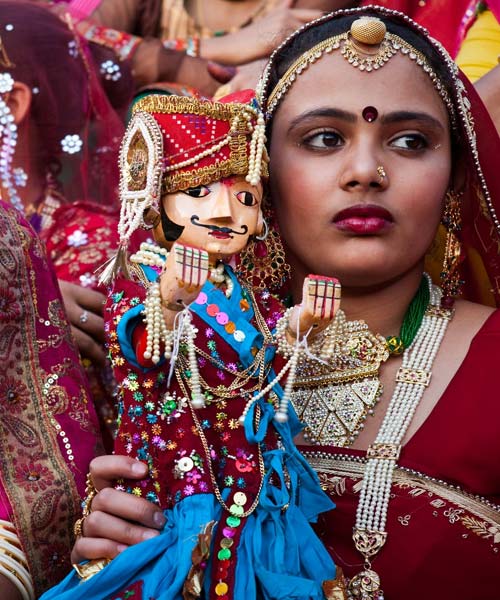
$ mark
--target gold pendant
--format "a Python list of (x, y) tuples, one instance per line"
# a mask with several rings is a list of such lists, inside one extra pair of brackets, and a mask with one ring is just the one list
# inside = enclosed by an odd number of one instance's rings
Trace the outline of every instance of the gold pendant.
[(362, 380), (344, 384), (330, 384), (310, 389), (306, 388), (294, 389), (291, 398), (299, 419), (307, 424), (304, 433), (311, 442), (321, 445), (333, 445), (346, 448), (352, 444), (361, 430), (364, 422), (369, 414), (373, 414), (374, 408), (382, 392), (382, 386), (377, 378), (367, 378)]
[(358, 600), (383, 600), (383, 594), (380, 588), (380, 578), (376, 572), (371, 569), (366, 569), (350, 579), (348, 590), (351, 598)]
[[(371, 414), (382, 392), (382, 387), (378, 378), (380, 366), (389, 356), (386, 340), (382, 336), (372, 334), (364, 321), (347, 321), (344, 312), (339, 309), (333, 322), (325, 331), (322, 337), (310, 346), (311, 354), (301, 357), (297, 368), (296, 377), (291, 400), (299, 418), (307, 424), (305, 434), (313, 443), (346, 447), (353, 443), (361, 430), (366, 417)], [(318, 356), (319, 360), (315, 359), (311, 356)]]
[(381, 531), (354, 528), (353, 533), (353, 538), (356, 548), (363, 556), (365, 560), (365, 569), (351, 579), (348, 587), (351, 597), (360, 600), (383, 600), (384, 596), (380, 586), (380, 577), (371, 567), (370, 559), (377, 554), (384, 545), (387, 538), (387, 532)]

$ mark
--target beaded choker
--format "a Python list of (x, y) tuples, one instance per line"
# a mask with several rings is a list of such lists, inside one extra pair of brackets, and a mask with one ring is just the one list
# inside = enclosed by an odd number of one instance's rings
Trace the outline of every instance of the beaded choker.
[(418, 291), (412, 300), (404, 317), (399, 336), (390, 336), (386, 338), (387, 347), (391, 355), (398, 355), (402, 354), (404, 350), (410, 346), (414, 339), (420, 327), (426, 310), (428, 306), (430, 297), (428, 280), (424, 277), (421, 281)]

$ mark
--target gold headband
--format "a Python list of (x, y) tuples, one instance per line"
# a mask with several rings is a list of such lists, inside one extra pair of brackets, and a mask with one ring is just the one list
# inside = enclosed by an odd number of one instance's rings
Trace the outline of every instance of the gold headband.
[[(297, 59), (285, 72), (269, 95), (265, 109), (267, 117), (272, 115), (281, 100), (299, 75), (323, 56), (339, 49), (343, 57), (354, 67), (361, 71), (370, 72), (380, 69), (398, 52), (408, 57), (421, 67), (431, 80), (448, 109), (454, 122), (454, 107), (449, 95), (424, 55), (401, 37), (386, 31), (385, 24), (380, 19), (373, 17), (363, 17), (354, 21), (351, 26), (350, 31), (329, 38), (315, 45)], [(367, 48), (361, 48), (357, 42), (367, 46), (378, 46), (376, 51), (372, 52)], [(259, 99), (263, 105), (263, 98)]]

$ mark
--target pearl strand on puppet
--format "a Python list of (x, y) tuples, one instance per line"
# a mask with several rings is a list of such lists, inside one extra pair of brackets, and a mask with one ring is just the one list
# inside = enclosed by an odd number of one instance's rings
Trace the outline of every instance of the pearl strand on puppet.
[(230, 298), (234, 289), (234, 283), (227, 273), (225, 271), (224, 263), (219, 261), (216, 265), (211, 267), (210, 271), (209, 280), (217, 284), (226, 283), (225, 296), (228, 298)]
[(132, 263), (162, 268), (163, 267), (168, 256), (168, 250), (157, 245), (146, 242), (140, 244), (140, 249), (129, 258)]
[(187, 321), (187, 332), (188, 342), (187, 346), (188, 352), (188, 358), (191, 375), (190, 374), (191, 403), (194, 409), (204, 408), (206, 405), (204, 396), (201, 389), (198, 365), (195, 348), (195, 341), (198, 330), (192, 323), (192, 318), (189, 309), (185, 309), (183, 312), (184, 317)]
[(160, 360), (160, 347), (162, 341), (165, 345), (164, 357), (168, 359), (171, 355), (172, 345), (174, 333), (168, 330), (165, 323), (161, 302), (161, 294), (159, 282), (153, 282), (149, 289), (144, 302), (144, 311), (147, 335), (146, 348), (143, 356), (146, 360), (150, 360), (156, 365)]

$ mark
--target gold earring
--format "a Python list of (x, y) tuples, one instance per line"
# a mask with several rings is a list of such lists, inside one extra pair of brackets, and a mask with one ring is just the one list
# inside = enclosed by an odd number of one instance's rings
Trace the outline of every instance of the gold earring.
[(443, 295), (441, 302), (443, 308), (452, 308), (454, 300), (460, 293), (460, 288), (463, 283), (460, 277), (461, 249), (460, 241), (457, 234), (461, 229), (461, 201), (462, 193), (458, 193), (451, 189), (446, 194), (442, 222), (447, 231), (445, 245), (443, 264), (441, 275)]
[(268, 211), (264, 218), (267, 228), (267, 235), (254, 236), (239, 256), (239, 263), (236, 269), (236, 274), (249, 284), (252, 289), (259, 291), (267, 289), (271, 291), (278, 291), (290, 277), (290, 266), (286, 261), (285, 252), (281, 238), (276, 226), (273, 222), (272, 212)]

